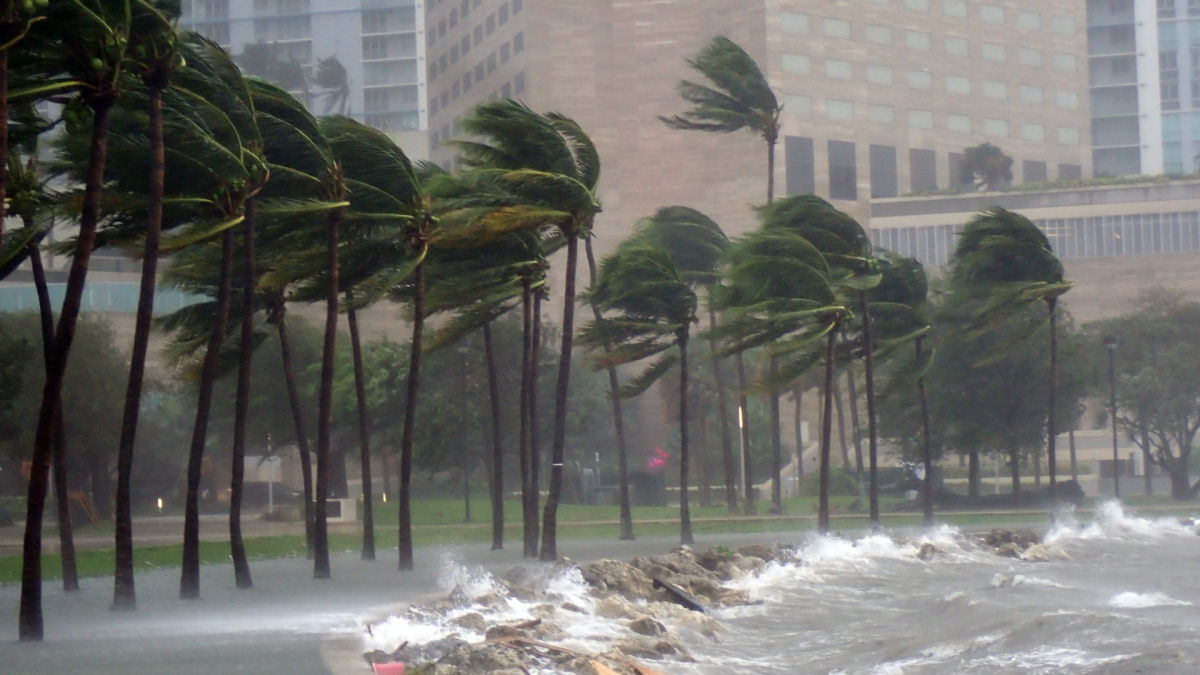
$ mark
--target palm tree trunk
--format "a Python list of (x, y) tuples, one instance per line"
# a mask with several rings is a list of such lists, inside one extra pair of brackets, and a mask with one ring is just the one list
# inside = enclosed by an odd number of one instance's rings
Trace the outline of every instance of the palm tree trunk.
[(743, 354), (738, 352), (736, 358), (736, 366), (739, 390), (739, 421), (742, 449), (743, 490), (744, 514), (749, 515), (756, 514), (752, 473), (752, 463), (750, 451), (750, 438), (747, 399), (745, 392), (747, 388)]
[(303, 484), (305, 531), (307, 555), (311, 559), (314, 553), (314, 517), (312, 469), (307, 435), (303, 422), (300, 402), (297, 390), (294, 366), (292, 360), (290, 341), (286, 328), (285, 306), (280, 307), (277, 325), (285, 383), (289, 400), (300, 458)]
[(184, 533), (181, 568), (180, 599), (199, 599), (199, 492), (213, 388), (222, 345), (225, 337), (231, 290), (232, 264), (234, 243), (232, 230), (226, 230), (222, 236), (222, 253), (216, 298), (217, 308), (203, 361), (198, 385), (197, 404), (187, 468)]
[(689, 500), (689, 460), (688, 409), (688, 332), (686, 324), (679, 332), (677, 340), (680, 350), (680, 484), (681, 544), (688, 545), (695, 544), (691, 526)]
[[(617, 373), (614, 364), (607, 367), (615, 437), (617, 447), (619, 471), (619, 505), (620, 515), (619, 540), (634, 540), (632, 521), (627, 468), (627, 447), (623, 422), (623, 414)], [(590, 235), (585, 240), (585, 250), (589, 271), (590, 285), (595, 288), (596, 282), (597, 268)], [(602, 337), (605, 354), (611, 353), (611, 347), (604, 331), (605, 322), (601, 312), (595, 305), (591, 305), (595, 323)]]
[[(841, 451), (842, 461), (842, 470), (849, 472), (850, 466), (849, 446), (847, 442), (844, 405), (842, 396), (835, 380), (831, 394), (836, 411), (838, 430), (838, 437)], [(858, 476), (861, 478), (862, 472), (861, 453), (858, 465)]]
[[(858, 399), (856, 379), (851, 368), (847, 365), (846, 372), (847, 393), (851, 422), (851, 439), (855, 452), (855, 458), (856, 476), (861, 483), (863, 479), (864, 465), (860, 430), (861, 426), (858, 411)], [(839, 408), (839, 427), (841, 422), (841, 408)], [(840, 407), (841, 403), (840, 396), (836, 401)], [(844, 437), (844, 430), (841, 435)]]
[[(79, 589), (78, 577), (69, 502), (68, 472), (66, 462), (66, 449), (65, 428), (60, 400), (59, 408), (56, 414), (56, 435), (52, 459), (60, 548), (60, 554), (64, 591), (73, 592)], [(39, 247), (33, 244), (30, 248), (29, 255), (39, 307), (44, 359), (48, 362), (52, 351), (54, 335), (53, 310)], [(31, 218), (24, 226), (33, 227)]]
[(710, 433), (707, 416), (703, 412), (703, 404), (698, 395), (695, 395), (692, 403), (693, 409), (698, 409), (702, 411), (698, 421), (698, 452), (696, 453), (698, 461), (699, 479), (699, 497), (701, 507), (712, 507), (711, 481), (709, 455), (710, 451)]
[(536, 375), (536, 370), (532, 364), (533, 326), (533, 292), (527, 279), (523, 285), (522, 308), (523, 333), (522, 342), (522, 375), (520, 401), (520, 444), (519, 455), (522, 489), (523, 555), (528, 558), (537, 558), (538, 533), (537, 490), (532, 449), (533, 423), (531, 416), (531, 410), (533, 406), (531, 391)]
[[(796, 460), (797, 468), (796, 472), (797, 478), (801, 478), (805, 475), (803, 458), (804, 448), (802, 411), (803, 391), (803, 385), (796, 385), (793, 394), (795, 400), (795, 404), (793, 416), (796, 454)], [(797, 491), (799, 491), (799, 485), (797, 485)]]
[(981, 463), (978, 451), (972, 450), (968, 455), (968, 496), (969, 502), (973, 504), (977, 503), (980, 498), (981, 488)]
[(331, 576), (328, 540), (327, 503), (329, 493), (330, 461), (332, 437), (332, 393), (334, 376), (338, 305), (338, 253), (340, 234), (339, 230), (343, 212), (340, 208), (330, 213), (327, 219), (327, 266), (326, 313), (324, 331), (318, 407), (318, 442), (315, 492), (314, 535), (314, 579), (325, 579)]
[(108, 119), (113, 100), (101, 97), (93, 102), (93, 123), (83, 205), (74, 254), (56, 332), (52, 357), (46, 363), (46, 379), (41, 400), (30, 473), (23, 544), (22, 582), (19, 615), (19, 638), (24, 641), (42, 641), (44, 629), (41, 597), (41, 533), (52, 452), (57, 429), (55, 423), (70, 349), (82, 300), (83, 289), (98, 222), (100, 193), (102, 189), (108, 137)]
[(1014, 448), (1009, 450), (1010, 474), (1012, 495), (1014, 504), (1019, 504), (1021, 500), (1020, 471), (1020, 453), (1019, 449)]
[(9, 128), (8, 119), (9, 106), (7, 98), (8, 92), (8, 48), (0, 48), (0, 238), (3, 237), (7, 215), (6, 202), (6, 192), (8, 175), (8, 165), (7, 161)]
[[(722, 443), (722, 458), (723, 462), (726, 498), (728, 511), (732, 515), (737, 512), (737, 475), (735, 459), (733, 454), (729, 420), (727, 412), (727, 404), (725, 386), (720, 367), (721, 359), (715, 358), (716, 348), (715, 340), (709, 339), (709, 352), (715, 356), (711, 360), (714, 380), (717, 393), (718, 418)], [(708, 314), (710, 331), (715, 330), (716, 321), (714, 312), (710, 310)]]
[(252, 588), (253, 583), (241, 530), (241, 511), (244, 480), (246, 433), (246, 426), (249, 410), (250, 379), (253, 353), (255, 298), (256, 289), (255, 220), (254, 202), (252, 198), (245, 205), (246, 217), (243, 228), (242, 310), (239, 345), (239, 362), (235, 400), (235, 415), (232, 452), (230, 512), (229, 519), (231, 557), (234, 567), (236, 586), (241, 589)]
[(837, 330), (830, 330), (827, 340), (825, 360), (824, 397), (823, 404), (819, 475), (818, 532), (823, 535), (829, 533), (830, 525), (829, 492), (833, 408), (834, 388), (834, 355)]
[(1056, 298), (1049, 298), (1047, 302), (1050, 333), (1050, 375), (1047, 420), (1047, 452), (1049, 487), (1052, 519), (1057, 503), (1056, 457), (1056, 404), (1058, 380), (1058, 350), (1056, 308), (1057, 302)]
[(414, 270), (413, 322), (409, 370), (407, 382), (403, 430), (401, 440), (401, 455), (399, 497), (399, 570), (409, 570), (413, 569), (413, 551), (410, 490), (411, 486), (415, 416), (418, 399), (424, 316), (425, 264), (422, 260)]
[[(932, 445), (930, 434), (930, 421), (927, 396), (924, 375), (917, 379), (917, 386), (921, 417), (923, 450), (922, 454), (925, 472), (924, 483), (923, 506), (924, 522), (927, 527), (934, 525), (933, 496), (933, 478)], [(923, 337), (919, 337), (915, 340), (916, 360), (919, 364), (922, 360)]]
[(492, 550), (503, 550), (504, 522), (503, 442), (501, 423), (502, 417), (498, 374), (490, 321), (483, 326), (483, 336), (488, 377), (491, 429), (492, 455), (491, 477), (492, 537)]
[(549, 490), (543, 511), (542, 544), (539, 558), (544, 561), (557, 561), (557, 508), (562, 488), (564, 461), (566, 421), (574, 330), (575, 281), (578, 253), (578, 235), (573, 229), (566, 232), (567, 244), (567, 256), (565, 285), (563, 299), (562, 337), (555, 395), (555, 415), (552, 440)]
[(878, 437), (876, 421), (873, 360), (873, 334), (866, 293), (860, 291), (859, 295), (863, 326), (866, 400), (868, 422), (868, 444), (869, 478), (868, 485), (870, 521), (874, 530), (879, 528), (880, 522), (877, 467), (878, 457)]
[(375, 546), (373, 518), (370, 449), (369, 435), (370, 431), (370, 424), (365, 391), (365, 374), (356, 312), (353, 306), (353, 294), (348, 291), (346, 295), (348, 304), (347, 317), (352, 350), (360, 441), (360, 464), (363, 505), (363, 528), (361, 558), (365, 560), (375, 560)]
[[(772, 462), (772, 502), (771, 513), (782, 514), (782, 465), (781, 418), (779, 392), (773, 388), (769, 395), (769, 405), (771, 422)], [(770, 374), (773, 381), (778, 369), (776, 356), (772, 355), (769, 361)]]
[(1151, 474), (1152, 465), (1150, 452), (1148, 428), (1143, 424), (1141, 428), (1142, 442), (1142, 448), (1144, 464), (1144, 491), (1147, 496), (1153, 495), (1153, 486)]
[(774, 193), (775, 171), (775, 154), (776, 138), (767, 138), (768, 181), (767, 182), (768, 187), (767, 192), (767, 203), (773, 202)]
[(533, 510), (531, 514), (534, 535), (533, 540), (534, 555), (536, 558), (541, 526), (538, 513), (540, 502), (540, 477), (542, 469), (542, 456), (540, 450), (541, 429), (539, 423), (539, 414), (540, 358), (542, 339), (541, 311), (543, 296), (541, 292), (535, 292), (533, 303), (531, 358), (531, 376), (529, 394), (529, 407), (528, 411), (530, 427), (531, 479), (533, 488), (532, 497)]
[(155, 292), (159, 234), (161, 230), (165, 168), (162, 117), (162, 97), (165, 80), (159, 85), (151, 85), (148, 90), (149, 98), (150, 168), (148, 195), (148, 214), (143, 253), (138, 305), (129, 376), (127, 384), (118, 456), (115, 532), (115, 567), (113, 609), (128, 610), (136, 608), (133, 566), (131, 501), (131, 481), (134, 446), (139, 415), (142, 389)]

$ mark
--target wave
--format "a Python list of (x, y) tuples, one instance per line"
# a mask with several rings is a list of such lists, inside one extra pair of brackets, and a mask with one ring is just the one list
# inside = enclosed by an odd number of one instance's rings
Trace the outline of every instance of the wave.
[(1128, 515), (1118, 500), (1109, 500), (1101, 504), (1092, 521), (1084, 525), (1077, 523), (1071, 514), (1067, 514), (1046, 535), (1044, 539), (1047, 543), (1061, 543), (1074, 540), (1114, 539), (1131, 538), (1156, 538), (1181, 535), (1195, 536), (1196, 529), (1173, 517), (1147, 518)]
[(1108, 602), (1109, 606), (1118, 608), (1133, 609), (1168, 606), (1191, 606), (1192, 602), (1174, 599), (1161, 592), (1154, 592), (1142, 593), (1126, 591), (1114, 595)]

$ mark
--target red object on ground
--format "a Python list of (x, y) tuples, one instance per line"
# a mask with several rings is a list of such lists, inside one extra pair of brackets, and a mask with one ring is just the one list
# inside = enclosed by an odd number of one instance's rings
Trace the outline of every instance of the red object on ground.
[(402, 662), (390, 662), (386, 663), (372, 663), (375, 675), (404, 675), (405, 671), (405, 664)]

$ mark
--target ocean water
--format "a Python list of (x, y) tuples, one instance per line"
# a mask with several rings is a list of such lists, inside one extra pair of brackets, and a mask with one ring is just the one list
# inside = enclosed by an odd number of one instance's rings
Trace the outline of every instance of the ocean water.
[[(1047, 563), (999, 557), (952, 528), (851, 538), (796, 535), (801, 562), (769, 565), (759, 573), (732, 582), (750, 595), (754, 605), (713, 609), (711, 616), (720, 624), (717, 632), (697, 630), (685, 611), (656, 616), (684, 646), (695, 662), (666, 660), (648, 664), (670, 673), (1179, 673), (1200, 673), (1200, 539), (1195, 528), (1172, 518), (1132, 517), (1113, 501), (1091, 518), (1077, 523), (1067, 515), (1045, 538)], [(478, 612), (493, 624), (533, 617), (536, 603), (511, 598), (489, 573), (447, 563), (439, 586), (462, 589), (464, 597), (480, 599), (443, 612), (410, 612), (375, 625), (363, 648), (391, 649), (406, 640), (418, 643), (453, 634), (467, 640), (483, 639), (453, 622), (464, 614)], [(568, 602), (583, 611), (559, 612), (551, 619), (565, 630), (563, 645), (583, 651), (602, 651), (612, 642), (632, 635), (620, 622), (602, 618), (577, 571), (567, 571), (549, 580), (549, 597), (558, 605)], [(933, 544), (937, 553), (923, 561), (916, 554), (924, 544)]]

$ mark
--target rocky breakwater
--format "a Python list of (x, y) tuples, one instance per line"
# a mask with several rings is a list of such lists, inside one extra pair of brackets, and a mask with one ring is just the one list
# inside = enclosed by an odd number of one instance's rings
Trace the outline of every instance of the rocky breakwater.
[(674, 662), (692, 661), (683, 643), (696, 640), (720, 641), (722, 628), (709, 610), (750, 603), (747, 592), (729, 587), (729, 581), (758, 572), (771, 562), (798, 563), (795, 549), (757, 545), (735, 550), (719, 548), (697, 553), (685, 545), (663, 555), (639, 557), (628, 562), (606, 559), (579, 566), (565, 558), (554, 564), (517, 567), (499, 578), (484, 574), (462, 580), (445, 599), (409, 607), (404, 613), (373, 626), (368, 624), (365, 657), (370, 664), (405, 663), (407, 673), (450, 675), (485, 672), (518, 674), (531, 672), (652, 674)]

